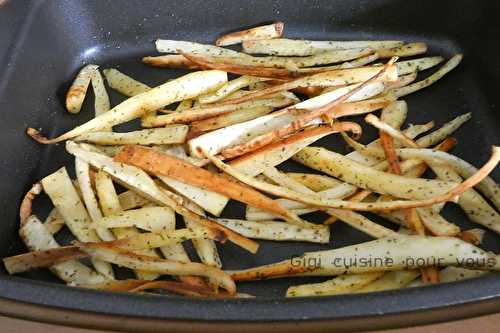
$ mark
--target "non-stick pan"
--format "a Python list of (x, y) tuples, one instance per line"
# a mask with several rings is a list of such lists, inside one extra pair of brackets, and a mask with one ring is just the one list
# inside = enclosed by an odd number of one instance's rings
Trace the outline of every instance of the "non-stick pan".
[[(100, 64), (103, 68), (113, 66), (151, 85), (161, 83), (181, 72), (149, 68), (139, 62), (140, 57), (155, 53), (153, 42), (158, 37), (206, 42), (211, 42), (221, 33), (279, 19), (286, 22), (285, 36), (315, 39), (397, 39), (428, 42), (430, 54), (449, 56), (460, 51), (466, 56), (462, 65), (433, 87), (408, 97), (410, 124), (433, 120), (440, 124), (464, 112), (473, 112), (473, 119), (456, 134), (459, 144), (454, 153), (479, 166), (488, 158), (491, 144), (499, 143), (499, 104), (498, 83), (500, 78), (499, 45), (498, 41), (500, 9), (499, 1), (419, 1), (415, 0), (325, 1), (292, 0), (288, 1), (160, 0), (141, 1), (77, 0), (42, 1), (6, 0), (0, 7), (0, 213), (0, 257), (25, 252), (19, 239), (17, 211), (20, 199), (32, 183), (64, 164), (71, 167), (72, 161), (62, 145), (40, 146), (24, 135), (27, 125), (38, 127), (52, 137), (90, 118), (92, 98), (88, 99), (80, 115), (70, 115), (63, 110), (63, 96), (78, 68), (89, 62)], [(287, 330), (336, 331), (371, 329), (413, 325), (468, 317), (500, 310), (500, 277), (492, 274), (472, 280), (435, 286), (370, 294), (300, 299), (283, 299), (287, 286), (314, 280), (298, 278), (242, 283), (239, 290), (257, 295), (257, 299), (223, 300), (198, 300), (175, 297), (98, 292), (66, 287), (42, 270), (19, 276), (9, 276), (0, 267), (0, 313), (11, 316), (78, 326), (141, 331), (255, 331)], [(253, 256), (229, 244), (221, 246), (222, 259), (226, 269), (242, 268), (272, 262), (309, 250), (338, 247), (370, 239), (339, 222), (332, 227), (332, 243), (326, 246), (292, 243), (263, 243), (258, 255)], [(460, 210), (449, 204), (444, 215), (463, 227), (472, 227)], [(500, 238), (487, 232), (484, 248), (500, 253)], [(347, 150), (338, 137), (332, 136), (318, 143), (342, 152)], [(41, 216), (49, 210), (49, 200), (42, 198), (36, 208)], [(239, 216), (243, 207), (233, 204), (225, 212), (226, 216)], [(112, 103), (119, 103), (124, 97), (112, 94)], [(301, 170), (299, 166), (290, 163), (287, 170)], [(363, 137), (370, 138), (376, 134), (368, 130)], [(313, 221), (321, 216), (311, 215)]]

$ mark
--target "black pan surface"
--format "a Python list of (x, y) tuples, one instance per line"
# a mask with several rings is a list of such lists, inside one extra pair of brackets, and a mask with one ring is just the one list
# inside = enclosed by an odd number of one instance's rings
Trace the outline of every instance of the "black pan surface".
[[(1, 192), (0, 257), (25, 252), (17, 234), (18, 224), (17, 211), (20, 199), (31, 184), (65, 164), (71, 170), (73, 164), (63, 145), (39, 146), (24, 135), (27, 125), (42, 128), (47, 135), (54, 136), (89, 119), (92, 113), (93, 97), (87, 99), (80, 115), (69, 115), (63, 108), (64, 95), (78, 69), (85, 63), (98, 63), (102, 68), (115, 67), (150, 85), (158, 85), (183, 72), (151, 68), (139, 63), (140, 56), (155, 54), (153, 41), (157, 38), (178, 39), (211, 43), (221, 33), (275, 20), (286, 21), (285, 36), (313, 39), (397, 39), (427, 42), (430, 48), (428, 54), (448, 57), (457, 52), (465, 53), (464, 62), (437, 85), (405, 98), (409, 105), (408, 123), (422, 123), (434, 119), (438, 125), (462, 113), (473, 112), (473, 119), (456, 133), (459, 143), (454, 153), (478, 166), (488, 159), (491, 145), (500, 143), (497, 87), (500, 71), (498, 39), (500, 7), (496, 1), (409, 1), (387, 0), (365, 1), (195, 1), (127, 1), (87, 0), (35, 1), (11, 0), (0, 6), (0, 93)], [(284, 292), (289, 285), (324, 280), (298, 278), (242, 283), (238, 290), (256, 295), (257, 299), (220, 301), (187, 299), (176, 297), (102, 293), (65, 287), (44, 270), (17, 276), (7, 276), (2, 266), (0, 270), (0, 313), (47, 321), (64, 322), (82, 326), (150, 330), (160, 327), (182, 330), (191, 327), (222, 330), (234, 328), (258, 330), (311, 328), (329, 330), (346, 330), (391, 327), (446, 320), (496, 311), (500, 309), (500, 278), (495, 274), (473, 280), (415, 289), (370, 294), (301, 299), (283, 299)], [(332, 243), (327, 245), (261, 242), (259, 253), (254, 256), (230, 244), (222, 245), (220, 249), (225, 269), (243, 268), (278, 261), (306, 251), (339, 247), (371, 239), (347, 226), (337, 222), (332, 228)], [(460, 210), (449, 204), (443, 215), (465, 228), (474, 227)], [(340, 152), (348, 152), (339, 137), (331, 136), (316, 143)], [(484, 248), (500, 253), (500, 239), (488, 231)], [(233, 203), (223, 213), (228, 217), (242, 217), (243, 207)], [(48, 198), (42, 198), (35, 209), (42, 218), (50, 208)], [(305, 171), (301, 166), (290, 162), (282, 166), (284, 170)], [(375, 132), (367, 127), (363, 137), (367, 142), (375, 137)], [(110, 91), (113, 106), (122, 101), (123, 97)], [(306, 218), (318, 222), (324, 217), (314, 213)], [(38, 306), (52, 307), (45, 311), (37, 311)], [(492, 177), (499, 179), (498, 170)], [(63, 233), (59, 240), (67, 241)]]

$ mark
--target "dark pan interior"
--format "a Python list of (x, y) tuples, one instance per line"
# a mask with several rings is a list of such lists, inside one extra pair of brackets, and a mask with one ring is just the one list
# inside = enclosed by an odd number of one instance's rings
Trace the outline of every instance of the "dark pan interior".
[[(93, 97), (87, 99), (80, 115), (69, 115), (63, 108), (64, 95), (75, 74), (84, 63), (97, 63), (103, 68), (115, 67), (147, 84), (157, 85), (183, 72), (151, 68), (139, 63), (140, 56), (155, 54), (153, 41), (157, 38), (178, 39), (210, 43), (221, 33), (278, 19), (286, 22), (285, 35), (289, 37), (316, 39), (397, 39), (427, 42), (430, 48), (428, 54), (448, 56), (460, 52), (465, 54), (463, 64), (434, 86), (405, 98), (409, 106), (408, 123), (421, 123), (433, 120), (439, 125), (462, 113), (473, 112), (473, 118), (455, 134), (460, 144), (452, 152), (478, 166), (488, 159), (491, 145), (499, 143), (498, 94), (495, 90), (500, 73), (497, 42), (499, 6), (496, 1), (406, 1), (399, 0), (355, 1), (192, 1), (67, 1), (9, 1), (0, 8), (0, 120), (1, 153), (0, 173), (3, 177), (0, 194), (2, 224), (0, 231), (0, 257), (17, 254), (25, 250), (17, 234), (18, 224), (17, 211), (21, 197), (31, 184), (65, 164), (71, 172), (73, 164), (63, 145), (41, 146), (26, 138), (24, 131), (27, 126), (40, 127), (48, 136), (54, 136), (89, 119), (92, 115)], [(2, 266), (0, 273), (0, 296), (32, 302), (83, 310), (92, 309), (110, 313), (168, 318), (254, 320), (319, 319), (341, 318), (418, 310), (468, 302), (500, 296), (500, 282), (496, 276), (483, 277), (474, 282), (456, 283), (460, 287), (446, 286), (429, 287), (415, 291), (391, 292), (376, 295), (346, 296), (304, 300), (281, 300), (288, 285), (325, 280), (294, 278), (240, 284), (239, 290), (263, 297), (258, 301), (210, 302), (141, 296), (119, 296), (123, 302), (136, 305), (107, 311), (94, 305), (110, 302), (116, 296), (76, 291), (31, 282), (31, 280), (56, 281), (46, 271), (37, 271), (18, 277), (6, 276)], [(234, 269), (274, 262), (305, 251), (340, 247), (370, 239), (340, 222), (332, 226), (332, 243), (324, 246), (299, 243), (280, 243), (260, 241), (261, 247), (257, 255), (252, 255), (230, 244), (219, 246), (225, 269)], [(448, 204), (444, 216), (465, 228), (474, 227), (457, 207)], [(330, 136), (316, 143), (346, 153), (347, 149), (338, 136)], [(65, 295), (64, 300), (51, 298), (38, 292), (25, 295), (20, 291), (12, 290), (13, 285), (34, 291), (41, 287), (59, 295)], [(484, 248), (500, 253), (499, 238), (488, 231)], [(223, 213), (229, 217), (242, 217), (242, 206), (232, 203)], [(48, 198), (42, 198), (36, 208), (42, 217), (50, 207)], [(143, 311), (151, 302), (172, 305), (148, 312)], [(281, 167), (285, 170), (306, 171), (299, 164), (287, 163)], [(175, 304), (192, 304), (196, 309), (181, 312)], [(113, 106), (125, 99), (110, 90)], [(375, 132), (365, 127), (364, 141), (375, 138)], [(79, 302), (72, 302), (70, 295), (75, 292), (83, 295)], [(313, 214), (307, 217), (310, 221), (320, 221), (324, 216)], [(338, 304), (344, 305), (341, 311), (333, 311)], [(229, 315), (222, 310), (229, 306), (232, 311)], [(498, 170), (492, 176), (500, 180)], [(427, 296), (412, 297), (416, 293)], [(364, 306), (356, 310), (356, 304)]]

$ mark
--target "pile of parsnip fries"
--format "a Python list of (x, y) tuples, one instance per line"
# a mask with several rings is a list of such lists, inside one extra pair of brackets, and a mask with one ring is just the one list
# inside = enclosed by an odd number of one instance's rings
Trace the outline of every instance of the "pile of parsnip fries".
[[(95, 95), (95, 118), (51, 140), (31, 127), (26, 133), (41, 144), (64, 142), (67, 152), (75, 157), (76, 179), (71, 179), (65, 166), (35, 183), (20, 205), (20, 235), (30, 252), (2, 259), (8, 272), (14, 274), (37, 268), (48, 268), (68, 285), (95, 289), (136, 292), (160, 290), (193, 297), (249, 297), (237, 292), (237, 281), (298, 276), (326, 276), (326, 282), (291, 286), (285, 296), (307, 296), (370, 292), (465, 279), (500, 269), (500, 256), (480, 249), (484, 227), (500, 234), (500, 194), (498, 184), (488, 176), (500, 161), (500, 149), (494, 146), (491, 158), (479, 169), (449, 152), (457, 143), (451, 135), (472, 117), (467, 112), (434, 129), (434, 122), (404, 126), (408, 110), (403, 97), (432, 85), (460, 64), (463, 55), (458, 54), (445, 61), (441, 56), (426, 56), (426, 43), (405, 43), (401, 41), (317, 41), (282, 39), (284, 24), (280, 22), (222, 36), (214, 45), (157, 39), (157, 51), (166, 55), (143, 57), (142, 62), (155, 67), (191, 69), (195, 71), (152, 88), (114, 69), (104, 69), (104, 79), (97, 65), (90, 64), (81, 69), (67, 94), (66, 107), (69, 113), (79, 113), (90, 85)], [(311, 252), (266, 266), (246, 268), (242, 259), (241, 270), (223, 271), (216, 244), (229, 241), (258, 256), (259, 240), (330, 243), (330, 224), (343, 222), (375, 239), (368, 242), (317, 252)], [(459, 205), (471, 221), (482, 228), (463, 230), (440, 213), (446, 203)], [(55, 206), (44, 222), (32, 213), (32, 202), (43, 190)], [(366, 146), (358, 141), (363, 129), (351, 116), (367, 115), (363, 121), (379, 130), (379, 138)], [(317, 140), (325, 137), (346, 142), (354, 150), (346, 155), (313, 145)], [(246, 204), (246, 216), (240, 220), (221, 217), (229, 199)], [(279, 165), (290, 159), (313, 169), (312, 173), (291, 173), (280, 170)], [(59, 245), (53, 236), (66, 226), (77, 240), (68, 245)], [(124, 133), (114, 132), (113, 127), (140, 118), (142, 129)], [(113, 264), (134, 270), (136, 279), (115, 280)], [(110, 88), (130, 98), (111, 108), (104, 80)], [(302, 215), (321, 210), (330, 216), (321, 224), (306, 221)], [(362, 212), (376, 213), (395, 225), (389, 229), (367, 218)], [(182, 243), (191, 241), (200, 262), (191, 261)], [(176, 214), (182, 216), (185, 226), (176, 229)], [(241, 43), (242, 52), (222, 47)], [(423, 80), (419, 73), (440, 66)], [(436, 179), (421, 177), (430, 169)], [(227, 74), (239, 75), (230, 81)], [(158, 279), (167, 275), (174, 279)]]

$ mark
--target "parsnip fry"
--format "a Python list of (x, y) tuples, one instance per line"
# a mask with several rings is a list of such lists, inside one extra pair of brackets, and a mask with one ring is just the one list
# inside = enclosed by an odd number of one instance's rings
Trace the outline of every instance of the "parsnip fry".
[[(389, 210), (411, 208), (431, 206), (438, 203), (449, 201), (455, 201), (458, 196), (465, 191), (481, 182), (496, 166), (500, 160), (500, 149), (494, 145), (492, 155), (485, 165), (476, 173), (460, 184), (445, 182), (421, 180), (424, 183), (431, 187), (440, 184), (444, 187), (431, 189), (432, 194), (442, 192), (445, 187), (453, 187), (443, 194), (431, 197), (427, 196), (426, 199), (416, 200), (399, 200), (371, 203), (355, 202), (332, 199), (327, 199), (317, 196), (305, 196), (292, 190), (264, 182), (258, 180), (248, 176), (244, 175), (214, 156), (206, 155), (217, 167), (242, 182), (262, 191), (275, 195), (315, 206), (365, 211), (372, 211)], [(405, 196), (414, 196), (413, 190), (405, 193)], [(424, 193), (417, 193), (418, 197)], [(389, 177), (397, 177), (389, 174)], [(360, 180), (354, 180), (357, 184)], [(393, 186), (391, 184), (387, 189)], [(359, 183), (362, 186), (363, 183)]]
[(95, 98), (94, 106), (95, 110), (95, 116), (98, 116), (110, 110), (110, 102), (108, 94), (105, 87), (103, 78), (98, 69), (96, 69), (93, 74), (91, 81)]
[(268, 98), (249, 101), (245, 103), (216, 106), (205, 106), (195, 107), (191, 109), (180, 112), (157, 116), (142, 122), (142, 127), (154, 127), (163, 126), (169, 124), (189, 123), (194, 121), (201, 120), (236, 111), (261, 106), (266, 106), (275, 108), (284, 107), (291, 104), (294, 104), (297, 100), (278, 95), (278, 96)]
[(286, 297), (324, 296), (335, 295), (357, 292), (356, 291), (369, 284), (384, 274), (383, 272), (371, 272), (369, 273), (364, 273), (348, 275), (341, 275), (331, 280), (319, 283), (306, 284), (288, 287), (286, 294)]
[(427, 50), (427, 45), (424, 43), (411, 43), (391, 48), (380, 48), (376, 50), (376, 51), (380, 58), (389, 58), (394, 56), (403, 57), (413, 56), (425, 53)]
[[(500, 234), (500, 216), (496, 210), (490, 206), (486, 200), (473, 189), (470, 189), (463, 193), (459, 198), (458, 203), (471, 221), (484, 226)], [(454, 169), (441, 163), (429, 163), (431, 168), (439, 178), (448, 181), (460, 182), (463, 179), (458, 175)]]
[[(98, 242), (100, 239), (94, 230), (89, 228), (91, 219), (74, 187), (72, 182), (67, 173), (64, 167), (54, 173), (46, 177), (41, 181), (44, 191), (50, 198), (52, 202), (65, 221), (65, 223), (75, 237), (80, 241)], [(112, 279), (113, 277), (113, 271), (111, 266), (107, 263), (94, 259), (93, 264), (97, 271)]]
[(224, 208), (228, 204), (229, 198), (218, 193), (211, 191), (179, 181), (170, 177), (162, 176), (157, 177), (168, 186), (173, 189), (178, 193), (191, 200), (198, 205), (208, 212), (216, 216), (220, 216)]
[(436, 56), (432, 57), (426, 57), (410, 60), (400, 61), (395, 64), (398, 70), (398, 75), (405, 75), (424, 70), (431, 68), (437, 65), (442, 62), (444, 58), (440, 56)]
[(184, 125), (171, 125), (162, 128), (138, 130), (124, 133), (108, 132), (91, 132), (78, 136), (73, 140), (92, 143), (102, 145), (118, 145), (137, 144), (141, 145), (164, 144), (173, 144), (182, 143), (185, 141), (188, 130), (188, 126)]
[(49, 139), (45, 138), (36, 130), (32, 128), (28, 128), (27, 133), (40, 143), (46, 144), (55, 143), (70, 139), (86, 133), (102, 130), (131, 120), (169, 104), (194, 97), (207, 92), (219, 86), (227, 81), (227, 73), (219, 71), (201, 71), (188, 74), (154, 88), (148, 91), (130, 98), (115, 107), (109, 111), (85, 123), (54, 139)]
[(266, 39), (279, 38), (283, 35), (284, 23), (282, 22), (277, 22), (267, 25), (265, 25), (230, 33), (218, 38), (215, 43), (218, 46), (225, 46), (237, 44), (250, 40), (259, 40)]
[(88, 243), (80, 243), (79, 248), (93, 257), (108, 261), (121, 266), (133, 269), (156, 272), (161, 274), (184, 275), (191, 275), (207, 277), (217, 282), (219, 286), (227, 290), (231, 294), (235, 293), (236, 289), (235, 285), (230, 276), (219, 269), (198, 263), (183, 263), (175, 261), (140, 255), (136, 255), (131, 252), (117, 249), (109, 248), (103, 245)]
[(65, 224), (64, 220), (55, 207), (52, 210), (47, 217), (44, 222), (44, 225), (47, 230), (51, 235), (55, 235), (57, 233), (63, 228)]
[[(246, 142), (258, 136), (282, 127), (298, 119), (300, 115), (293, 114), (291, 106), (283, 110), (242, 123), (226, 127), (200, 136), (190, 140), (188, 143), (191, 155), (200, 158), (202, 157), (198, 151), (198, 147), (211, 154), (216, 154), (228, 147), (235, 146)], [(338, 98), (355, 87), (354, 85), (346, 88), (341, 89), (315, 97), (294, 105), (293, 109), (311, 109), (323, 106)], [(347, 100), (352, 102), (367, 99), (382, 92), (384, 88), (383, 82), (374, 82)], [(310, 125), (322, 122), (321, 118), (316, 121), (311, 122)]]
[[(328, 275), (351, 274), (421, 268), (431, 266), (456, 266), (472, 268), (483, 270), (500, 270), (499, 262), (495, 254), (485, 251), (475, 246), (453, 237), (432, 237), (399, 235), (395, 237), (389, 237), (332, 250), (308, 252), (299, 257), (296, 257), (273, 264), (237, 271), (229, 272), (235, 281), (243, 281), (297, 275), (304, 272), (308, 275)], [(362, 263), (361, 258), (371, 260), (371, 264)]]
[(315, 192), (323, 191), (341, 184), (341, 182), (334, 178), (324, 175), (317, 174), (303, 173), (290, 172), (286, 174), (287, 176), (302, 184)]
[(191, 165), (168, 155), (157, 152), (153, 150), (136, 146), (126, 146), (114, 159), (116, 161), (133, 165), (154, 174), (170, 177), (186, 183), (219, 193), (225, 196), (272, 212), (281, 216), (291, 223), (303, 224), (304, 222), (292, 214), (282, 207), (276, 202), (249, 187), (237, 183), (203, 169)]
[[(359, 293), (376, 292), (403, 288), (409, 283), (417, 278), (420, 274), (419, 270), (403, 270), (399, 271), (394, 271), (386, 273), (382, 276), (376, 280), (354, 291), (354, 293)], [(456, 268), (454, 267), (447, 267), (450, 268)]]
[[(101, 209), (105, 217), (116, 215), (122, 212), (123, 208), (122, 207), (120, 198), (116, 193), (111, 177), (103, 171), (99, 171), (96, 176), (95, 181), (95, 187)], [(112, 231), (116, 238), (119, 239), (135, 236), (139, 234), (139, 231), (134, 227), (124, 227), (122, 228), (113, 228)], [(138, 279), (145, 280), (153, 280), (157, 278), (159, 274), (141, 271), (136, 271), (135, 273)], [(145, 255), (157, 256), (157, 253), (153, 250), (138, 250), (137, 253)], [(124, 197), (131, 197), (129, 196), (121, 196)], [(128, 191), (130, 193), (134, 192)]]
[(202, 67), (194, 63), (186, 58), (182, 55), (164, 55), (162, 56), (151, 56), (143, 57), (142, 60), (143, 63), (156, 67), (168, 68), (189, 69), (202, 69)]
[(320, 139), (325, 136), (336, 132), (335, 129), (328, 126), (322, 126), (298, 133), (278, 142), (266, 146), (260, 149), (240, 157), (231, 161), (230, 165), (236, 168), (237, 170), (250, 176), (255, 176), (261, 173), (268, 167), (275, 166), (283, 162), (305, 147)]
[(104, 217), (94, 222), (89, 226), (92, 228), (115, 228), (130, 227), (134, 226), (141, 229), (153, 232), (160, 232), (174, 229), (175, 225), (175, 218), (173, 210), (168, 207), (146, 207), (142, 208), (124, 211), (117, 214)]
[(294, 226), (283, 222), (269, 221), (261, 221), (257, 222), (244, 220), (232, 219), (217, 219), (217, 222), (232, 230), (237, 232), (248, 238), (261, 239), (279, 241), (301, 241), (317, 243), (328, 243), (329, 241), (330, 233), (328, 228), (317, 229), (306, 228), (302, 228), (298, 226)]
[(158, 52), (165, 53), (172, 53), (176, 54), (181, 53), (190, 53), (207, 55), (214, 56), (226, 56), (231, 57), (246, 56), (245, 54), (225, 48), (220, 47), (211, 45), (184, 41), (158, 39), (155, 42)]
[[(312, 75), (275, 85), (268, 88), (256, 91), (239, 98), (226, 100), (220, 104), (224, 105), (240, 103), (262, 97), (282, 91), (296, 89), (296, 88), (319, 87), (328, 87), (339, 86), (357, 83), (365, 81), (377, 74), (380, 70), (380, 66), (373, 66), (371, 67), (366, 67), (350, 69), (340, 69)], [(394, 65), (388, 69), (380, 79), (382, 82), (386, 81), (391, 82), (397, 80), (398, 76), (397, 67)]]
[(134, 79), (113, 68), (108, 69), (104, 69), (103, 72), (105, 76), (107, 82), (110, 87), (115, 90), (126, 96), (131, 97), (151, 90), (151, 88), (145, 84)]
[(462, 61), (463, 56), (460, 54), (454, 56), (449, 60), (437, 71), (428, 77), (424, 80), (414, 83), (404, 87), (392, 90), (392, 93), (398, 97), (402, 97), (422, 89), (428, 87), (441, 78), (456, 67)]
[(25, 222), (32, 214), (32, 204), (37, 195), (41, 193), (43, 189), (41, 184), (39, 183), (35, 183), (28, 192), (24, 196), (19, 209), (20, 225), (21, 223), (21, 227)]
[(93, 76), (95, 71), (97, 71), (98, 67), (97, 65), (90, 64), (85, 66), (80, 70), (68, 91), (66, 95), (66, 108), (68, 112), (73, 113), (79, 113), (86, 95), (88, 87)]
[(370, 48), (374, 49), (395, 47), (403, 45), (403, 42), (399, 41), (317, 41), (303, 40), (281, 39), (267, 39), (269, 40), (246, 41), (243, 42), (243, 48), (244, 52), (252, 54), (268, 54), (282, 56), (307, 56), (324, 52), (328, 50), (342, 50), (356, 48)]
[(249, 76), (244, 75), (236, 79), (230, 81), (214, 92), (209, 94), (203, 95), (198, 98), (201, 104), (212, 103), (216, 102), (226, 97), (236, 91), (242, 88), (246, 87), (255, 83), (260, 82), (266, 81), (266, 79), (257, 77)]
[(234, 124), (242, 123), (263, 116), (272, 112), (274, 108), (270, 106), (259, 106), (250, 108), (239, 110), (202, 120), (192, 122), (190, 125), (190, 131), (188, 135), (189, 138), (193, 138), (204, 132), (206, 132), (233, 125)]
[[(71, 260), (57, 264), (51, 267), (51, 271), (61, 279), (67, 283), (83, 284), (102, 283), (108, 280), (106, 277), (96, 272), (92, 269), (75, 260)], [(60, 248), (58, 244), (37, 217), (32, 215), (20, 229), (20, 235), (23, 241), (31, 251), (41, 251)]]
[(258, 250), (258, 244), (222, 226), (211, 220), (205, 218), (184, 207), (182, 203), (182, 199), (172, 193), (159, 188), (155, 183), (145, 172), (138, 168), (120, 163), (114, 162), (113, 159), (105, 155), (87, 150), (73, 142), (70, 141), (66, 143), (66, 150), (70, 153), (86, 161), (90, 164), (97, 168), (105, 171), (115, 179), (119, 180), (121, 184), (133, 189), (146, 198), (159, 204), (171, 207), (179, 214), (200, 224), (208, 228), (214, 228), (225, 233), (229, 240), (253, 253)]

